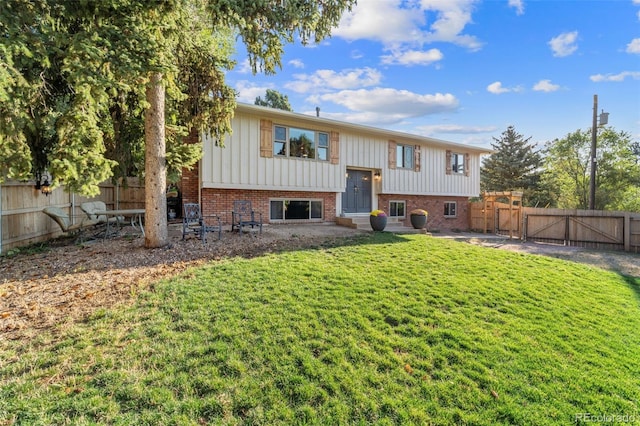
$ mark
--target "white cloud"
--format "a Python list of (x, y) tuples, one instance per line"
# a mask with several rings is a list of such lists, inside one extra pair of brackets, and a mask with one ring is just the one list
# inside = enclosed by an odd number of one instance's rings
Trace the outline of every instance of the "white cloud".
[(560, 89), (560, 85), (552, 84), (550, 80), (546, 79), (545, 80), (541, 80), (534, 85), (533, 88), (534, 91), (552, 92), (556, 91)]
[(383, 64), (416, 65), (427, 65), (442, 60), (444, 56), (440, 50), (434, 48), (427, 51), (411, 50), (400, 52), (394, 52), (390, 55), (381, 56)]
[[(472, 21), (471, 14), (475, 0), (384, 0), (360, 0), (351, 12), (343, 15), (339, 26), (331, 32), (333, 37), (341, 37), (348, 40), (365, 39), (378, 41), (388, 48), (398, 48), (404, 46), (421, 46), (426, 43), (435, 42), (448, 42), (463, 46), (476, 51), (483, 45), (473, 36), (462, 34), (467, 24)], [(428, 13), (435, 14), (432, 18)], [(432, 22), (429, 27), (426, 22)]]
[(594, 82), (622, 82), (628, 77), (632, 79), (640, 80), (640, 71), (625, 71), (618, 74), (608, 74), (606, 75), (600, 74), (593, 75), (589, 78)]
[(495, 132), (497, 128), (494, 126), (481, 127), (479, 126), (467, 126), (452, 124), (443, 124), (439, 125), (432, 125), (418, 126), (417, 128), (421, 133), (426, 135), (441, 134), (475, 134), (490, 133)]
[(345, 113), (324, 113), (323, 117), (374, 125), (389, 124), (397, 123), (410, 117), (416, 117), (443, 112), (457, 110), (459, 102), (453, 94), (420, 94), (408, 91), (389, 88), (375, 88), (373, 89), (345, 90), (334, 93), (320, 95), (312, 100), (331, 102), (342, 106), (352, 111)]
[(517, 86), (509, 88), (505, 87), (503, 87), (501, 82), (499, 81), (495, 81), (497, 82), (492, 83), (487, 86), (487, 91), (494, 94), (499, 94), (511, 92), (520, 92), (523, 90), (521, 86)]
[(578, 48), (576, 43), (578, 36), (578, 31), (569, 32), (563, 33), (553, 38), (548, 42), (553, 52), (553, 56), (557, 57), (561, 57), (568, 56), (574, 53)]
[(294, 80), (285, 84), (285, 88), (292, 90), (299, 93), (305, 93), (320, 92), (335, 89), (339, 90), (373, 86), (379, 84), (382, 79), (382, 75), (378, 70), (368, 68), (350, 69), (346, 69), (339, 72), (332, 70), (325, 69), (319, 70), (312, 74), (293, 74)]
[(626, 51), (627, 53), (640, 54), (640, 38), (635, 38), (628, 44), (627, 45)]
[(241, 74), (251, 74), (252, 71), (248, 57), (238, 64), (234, 70), (235, 71)]
[(339, 26), (332, 31), (332, 37), (341, 37), (349, 40), (366, 39), (379, 41), (386, 45), (409, 42), (413, 41), (415, 36), (419, 31), (420, 25), (424, 23), (424, 18), (415, 12), (415, 8), (401, 8), (399, 0), (380, 1), (372, 0), (360, 0), (350, 13), (343, 14)]
[(514, 7), (516, 10), (516, 15), (520, 15), (524, 14), (524, 5), (523, 0), (509, 0), (507, 4), (511, 7)]
[(305, 67), (305, 66), (302, 60), (298, 59), (292, 59), (287, 63), (295, 68), (299, 68), (301, 69)]
[(241, 80), (236, 83), (235, 88), (238, 92), (237, 100), (241, 102), (253, 104), (258, 96), (264, 97), (267, 89), (273, 89), (273, 87), (269, 85), (267, 86), (259, 86), (245, 80)]

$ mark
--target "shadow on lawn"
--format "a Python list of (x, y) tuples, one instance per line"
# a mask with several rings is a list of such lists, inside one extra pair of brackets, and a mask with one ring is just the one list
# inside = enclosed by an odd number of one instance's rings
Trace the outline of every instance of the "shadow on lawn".
[(620, 274), (623, 278), (627, 284), (635, 294), (638, 299), (639, 301), (640, 299), (640, 277), (635, 277), (627, 275), (621, 274)]

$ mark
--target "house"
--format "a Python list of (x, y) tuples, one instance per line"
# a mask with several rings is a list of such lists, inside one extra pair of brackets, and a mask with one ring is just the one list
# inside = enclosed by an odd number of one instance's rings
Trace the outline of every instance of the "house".
[(181, 185), (183, 202), (201, 202), (204, 214), (218, 214), (229, 224), (234, 200), (251, 200), (254, 210), (261, 212), (265, 223), (286, 223), (335, 222), (338, 216), (367, 216), (372, 209), (380, 209), (409, 226), (409, 212), (418, 207), (429, 212), (429, 229), (468, 229), (468, 214), (469, 198), (480, 195), (480, 157), (491, 152), (485, 149), (409, 134), (248, 104), (238, 104), (232, 123), (233, 133), (225, 138), (224, 147), (216, 146), (215, 141), (203, 135), (203, 157), (197, 167), (184, 173)]

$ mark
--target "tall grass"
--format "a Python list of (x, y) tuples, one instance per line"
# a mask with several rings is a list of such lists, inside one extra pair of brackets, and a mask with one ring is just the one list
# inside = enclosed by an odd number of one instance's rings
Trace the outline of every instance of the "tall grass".
[(153, 292), (145, 293), (134, 307), (99, 311), (85, 323), (60, 335), (46, 334), (34, 342), (2, 342), (0, 422), (23, 424), (358, 424), (565, 424), (605, 415), (640, 415), (640, 280), (557, 259), (489, 249), (422, 236), (378, 234), (340, 246), (281, 253), (249, 260), (232, 259), (194, 270), (158, 284)]

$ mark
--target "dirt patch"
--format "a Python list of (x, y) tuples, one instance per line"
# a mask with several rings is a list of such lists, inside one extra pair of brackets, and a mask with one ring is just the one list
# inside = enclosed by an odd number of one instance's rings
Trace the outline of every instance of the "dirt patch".
[(554, 257), (575, 262), (587, 264), (633, 277), (640, 277), (640, 254), (615, 251), (600, 251), (576, 247), (539, 243), (527, 242), (523, 242), (501, 238), (486, 238), (475, 236), (467, 236), (459, 238), (473, 244), (507, 250)]

